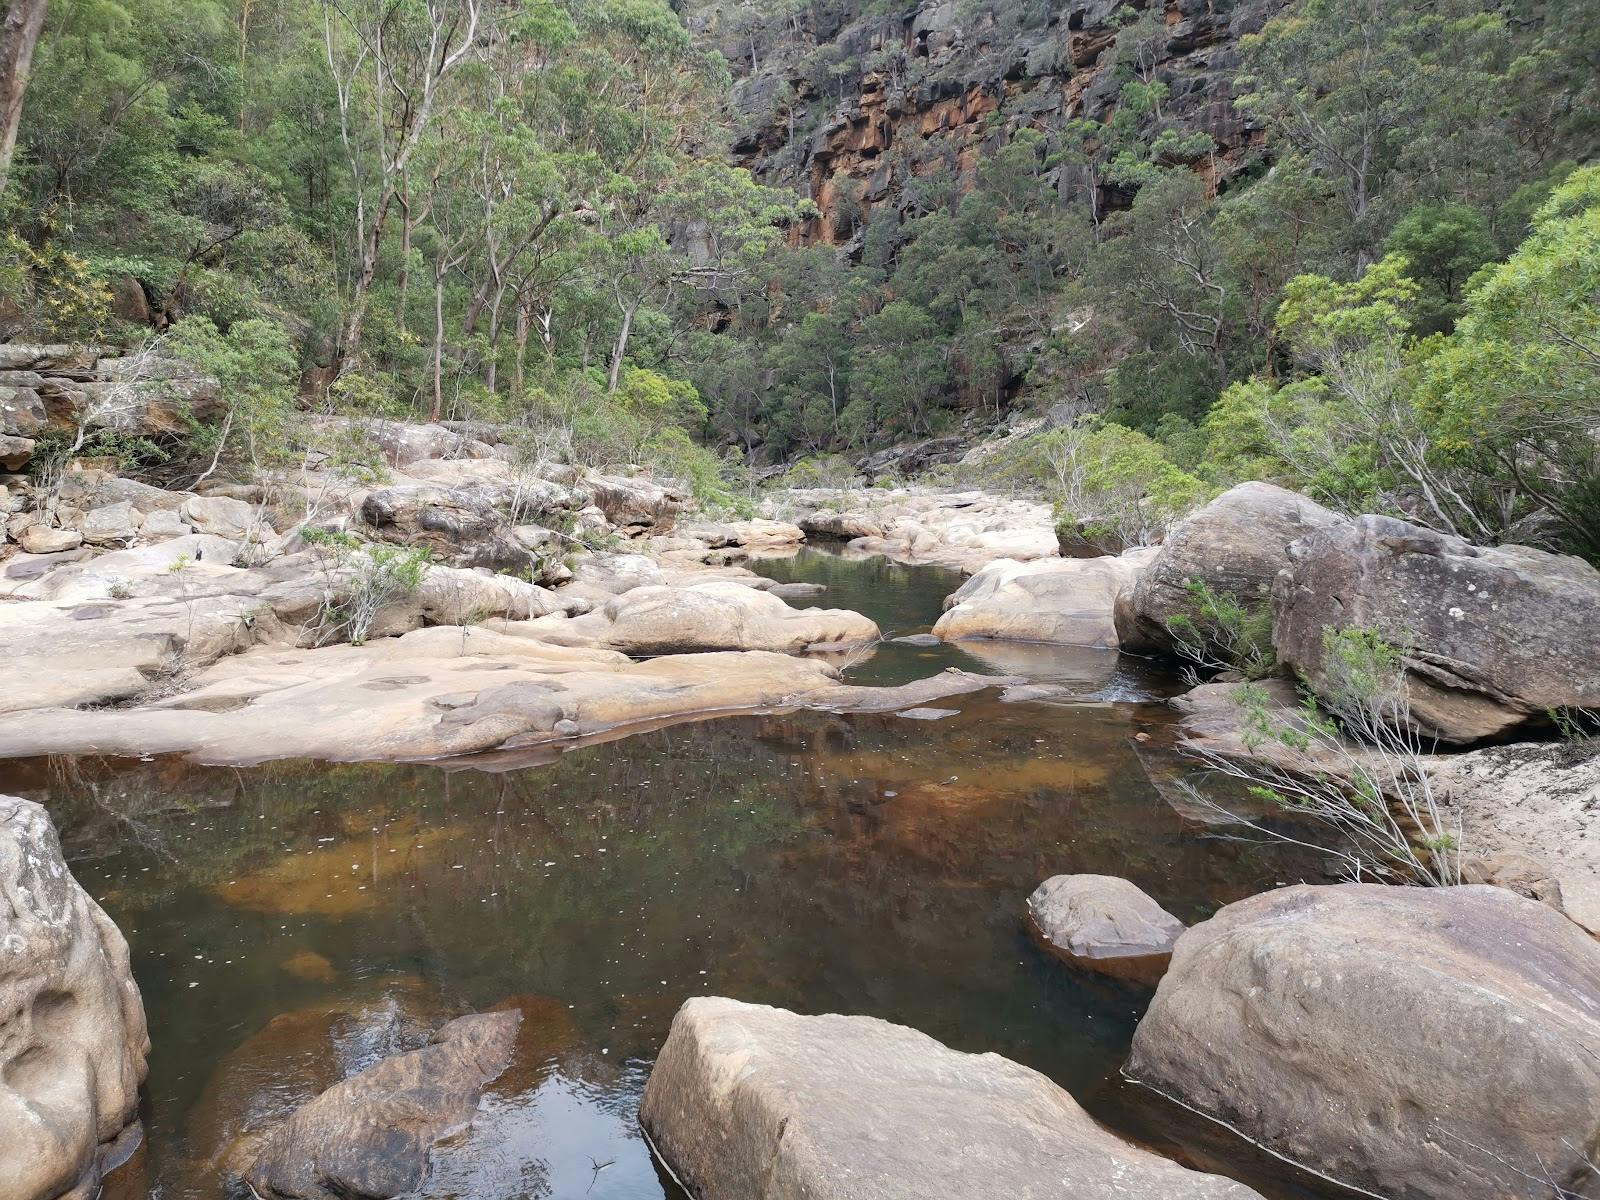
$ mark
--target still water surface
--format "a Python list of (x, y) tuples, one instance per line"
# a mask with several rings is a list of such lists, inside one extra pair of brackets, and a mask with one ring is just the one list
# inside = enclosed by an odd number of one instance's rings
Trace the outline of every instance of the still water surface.
[[(653, 1164), (634, 1125), (639, 1096), (675, 1009), (689, 995), (720, 994), (812, 1012), (867, 1013), (912, 1026), (965, 1051), (993, 1050), (1046, 1072), (1107, 1123), (1166, 1147), (1183, 1121), (1117, 1079), (1143, 998), (1117, 984), (1070, 973), (1032, 945), (1022, 926), (1023, 900), (1039, 881), (1058, 872), (1089, 871), (1127, 876), (1187, 921), (1260, 889), (1314, 874), (1275, 849), (1205, 837), (1162, 799), (1173, 678), (1132, 658), (1038, 646), (974, 645), (965, 650), (891, 643), (849, 669), (857, 682), (896, 683), (950, 666), (1062, 683), (1065, 694), (1049, 702), (1001, 703), (995, 690), (940, 703), (960, 713), (934, 722), (882, 715), (774, 714), (688, 724), (572, 751), (546, 764), (461, 767), (278, 763), (237, 771), (167, 761), (35, 760), (0, 765), (0, 786), (50, 803), (76, 874), (127, 934), (151, 1026), (145, 1148), (108, 1188), (111, 1197), (218, 1197), (235, 1138), (385, 1053), (410, 1047), (449, 1014), (511, 1003), (526, 1014), (517, 1064), (489, 1093), (470, 1135), (441, 1154), (427, 1194), (490, 1200), (519, 1197), (655, 1200), (682, 1196)], [(818, 603), (864, 610), (892, 637), (927, 630), (959, 576), (809, 551), (759, 566), (774, 577), (828, 584)], [(1195, 1161), (1244, 1176), (1274, 1199), (1324, 1195), (1255, 1162), (1190, 1147)]]

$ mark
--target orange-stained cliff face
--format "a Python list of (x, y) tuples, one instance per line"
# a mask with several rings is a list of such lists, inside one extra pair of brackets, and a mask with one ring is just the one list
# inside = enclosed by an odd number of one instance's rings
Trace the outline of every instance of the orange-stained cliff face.
[[(1004, 145), (1019, 129), (1033, 128), (1053, 140), (1073, 118), (1107, 119), (1128, 74), (1113, 63), (1122, 14), (1141, 5), (1112, 0), (909, 0), (899, 5), (843, 0), (688, 0), (688, 21), (699, 39), (722, 50), (737, 76), (733, 98), (739, 118), (734, 153), (766, 182), (788, 184), (816, 202), (820, 215), (793, 231), (797, 241), (858, 245), (870, 212), (883, 205), (911, 207), (918, 189), (970, 189), (983, 155)], [(1167, 0), (1153, 51), (1155, 75), (1169, 86), (1157, 129), (1204, 130), (1217, 144), (1217, 152), (1193, 165), (1215, 188), (1237, 171), (1263, 140), (1233, 105), (1232, 77), (1238, 65), (1238, 38), (1259, 29), (1283, 0)], [(1053, 170), (1061, 193), (1089, 198), (1090, 178), (1084, 169), (1065, 162)], [(1126, 197), (1102, 186), (1094, 199), (1100, 207), (1117, 207)]]

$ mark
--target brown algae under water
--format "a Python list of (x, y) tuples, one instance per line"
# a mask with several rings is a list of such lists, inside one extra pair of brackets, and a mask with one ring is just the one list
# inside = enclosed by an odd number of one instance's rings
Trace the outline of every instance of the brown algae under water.
[[(929, 722), (890, 715), (773, 714), (688, 723), (590, 746), (529, 766), (271, 763), (243, 770), (160, 760), (53, 759), (0, 763), (0, 788), (48, 803), (76, 876), (126, 933), (152, 1036), (143, 1149), (106, 1182), (111, 1199), (217, 1197), (250, 1132), (362, 1066), (418, 1044), (449, 1015), (508, 1004), (525, 1013), (514, 1065), (488, 1089), (471, 1129), (437, 1149), (426, 1196), (619, 1200), (682, 1196), (652, 1161), (635, 1121), (639, 1097), (676, 1008), (691, 995), (718, 994), (810, 1012), (869, 1014), (916, 1028), (962, 1051), (994, 1051), (1045, 1072), (1114, 1129), (1283, 1199), (1337, 1194), (1231, 1142), (1118, 1077), (1145, 994), (1067, 969), (1034, 947), (1023, 928), (1024, 899), (1047, 876), (1083, 871), (1126, 876), (1187, 922), (1264, 888), (1320, 876), (1318, 863), (1280, 847), (1211, 837), (1162, 798), (1176, 769), (1166, 697), (1182, 688), (1172, 673), (1111, 653), (995, 642), (948, 647), (889, 642), (848, 669), (856, 683), (897, 683), (951, 666), (1060, 684), (1057, 699), (1006, 704), (994, 690), (941, 702), (957, 714)], [(891, 636), (925, 631), (961, 578), (951, 572), (809, 551), (756, 566), (777, 579), (823, 582), (829, 591), (807, 602), (866, 611)]]

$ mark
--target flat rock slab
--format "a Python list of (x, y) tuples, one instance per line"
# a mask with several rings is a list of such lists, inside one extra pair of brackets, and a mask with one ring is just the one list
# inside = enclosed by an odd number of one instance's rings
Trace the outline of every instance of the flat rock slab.
[(1238, 1131), (1286, 1159), (1373, 1195), (1435, 1200), (1548, 1200), (1560, 1185), (1572, 1196), (1592, 1195), (1600, 1141), (1600, 943), (1550, 907), (1495, 886), (1436, 888), (1346, 884), (1286, 888), (1232, 904), (1182, 935), (1150, 1009), (1137, 1028), (1126, 1075)]
[(934, 707), (919, 707), (905, 710), (894, 714), (902, 718), (923, 721), (935, 721), (959, 715), (959, 710)]
[(780, 1009), (709, 997), (690, 999), (680, 1010), (646, 1089), (639, 1118), (658, 1154), (697, 1200), (1208, 1200), (1249, 1200), (1259, 1194), (1232, 1180), (1191, 1171), (1124, 1141), (1095, 1123), (1066, 1092), (1036, 1072), (993, 1054), (961, 1054), (916, 1031), (865, 1016), (802, 1016)]
[(1030, 928), (1049, 951), (1067, 963), (1119, 978), (1154, 986), (1166, 971), (1174, 945), (1186, 927), (1135, 885), (1123, 878), (1096, 874), (1057, 875), (1041, 884), (1026, 902)]

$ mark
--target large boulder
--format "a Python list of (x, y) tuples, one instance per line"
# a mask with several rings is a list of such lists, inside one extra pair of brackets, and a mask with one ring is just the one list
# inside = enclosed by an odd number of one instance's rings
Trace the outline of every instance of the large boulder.
[(180, 509), (180, 518), (198, 533), (234, 540), (264, 540), (273, 536), (273, 532), (262, 518), (256, 506), (242, 500), (220, 495), (189, 497)]
[(1345, 519), (1305, 497), (1270, 484), (1251, 482), (1236, 486), (1179, 523), (1170, 533), (1131, 593), (1131, 601), (1118, 616), (1123, 646), (1173, 652), (1177, 647), (1170, 624), (1174, 619), (1198, 617), (1190, 584), (1201, 583), (1218, 595), (1231, 594), (1244, 605), (1269, 605), (1275, 576), (1289, 562), (1288, 547), (1297, 540), (1320, 530), (1345, 524)]
[(601, 646), (633, 655), (650, 655), (722, 650), (762, 650), (790, 653), (860, 647), (880, 640), (878, 625), (861, 614), (845, 609), (793, 609), (777, 596), (732, 581), (715, 581), (686, 587), (652, 586), (634, 588), (614, 597), (593, 612), (570, 620), (547, 616), (530, 627), (533, 635), (555, 644)]
[(799, 522), (799, 527), (806, 536), (819, 539), (848, 540), (865, 537), (882, 538), (885, 532), (882, 523), (869, 515), (852, 511), (847, 512), (828, 509), (823, 509), (803, 517)]
[(680, 529), (683, 536), (701, 541), (710, 549), (741, 548), (755, 553), (792, 548), (804, 540), (804, 533), (798, 525), (755, 517), (749, 520), (700, 523)]
[(1295, 545), (1274, 597), (1274, 645), (1281, 661), (1301, 674), (1314, 691), (1328, 687), (1326, 629), (1374, 629), (1403, 652), (1411, 719), (1422, 734), (1456, 744), (1496, 736), (1557, 709), (1600, 706), (1600, 571), (1578, 559), (1518, 546), (1481, 548), (1394, 518), (1366, 515), (1355, 522), (1324, 528)]
[(253, 1163), (244, 1172), (244, 1179), (257, 1196), (296, 1200), (383, 1200), (417, 1190), (427, 1179), (433, 1143), (470, 1121), (485, 1085), (506, 1069), (522, 1016), (516, 1009), (463, 1016), (445, 1025), (425, 1048), (383, 1060), (326, 1090), (266, 1136)]
[(976, 638), (1019, 640), (1114, 649), (1120, 645), (1115, 619), (1116, 604), (1132, 589), (1156, 552), (1144, 548), (1124, 555), (1084, 559), (996, 560), (983, 567), (945, 601), (946, 611), (933, 628), (933, 634), (947, 641)]
[(533, 555), (514, 537), (513, 528), (499, 506), (502, 491), (496, 485), (470, 484), (454, 487), (410, 484), (380, 488), (368, 494), (361, 507), (361, 516), (378, 537), (391, 542), (428, 549), (436, 559), (463, 567), (520, 567), (532, 563)]
[(1289, 887), (1232, 904), (1182, 936), (1148, 1013), (1138, 1026), (1126, 1075), (1230, 1127), (1276, 1154), (1369, 1194), (1425, 1200), (1522, 1200), (1594, 1193), (1593, 1162), (1600, 1161), (1600, 943), (1551, 908), (1496, 886), (1439, 889), (1349, 884)]
[(146, 515), (129, 502), (122, 501), (92, 509), (84, 517), (81, 540), (95, 546), (125, 546), (139, 536)]
[(128, 946), (118, 929), (68, 872), (54, 827), (42, 806), (16, 797), (0, 796), (0, 991), (0, 1195), (7, 1200), (79, 1199), (96, 1195), (101, 1174), (124, 1161), (138, 1143), (137, 1105), (149, 1047), (143, 1005), (130, 969)]
[(1078, 1200), (1244, 1200), (1258, 1194), (1235, 1181), (1191, 1171), (1122, 1140), (1093, 1121), (1067, 1093), (1039, 1073), (993, 1054), (961, 1054), (914, 1030), (865, 1016), (809, 1016), (723, 998), (692, 998), (680, 1009), (645, 1090), (639, 1118), (652, 1144), (690, 1194), (705, 1200), (925, 1200), (930, 1197), (1069, 1197)]
[(1134, 884), (1120, 877), (1092, 874), (1057, 875), (1041, 884), (1027, 900), (1029, 927), (1050, 952), (1070, 964), (1139, 983), (1155, 984), (1166, 971), (1173, 947), (1186, 927)]
[(583, 486), (590, 492), (594, 506), (599, 508), (610, 523), (627, 532), (668, 531), (673, 528), (677, 515), (689, 506), (691, 498), (687, 492), (671, 484), (658, 483), (646, 478), (606, 475), (584, 476)]

